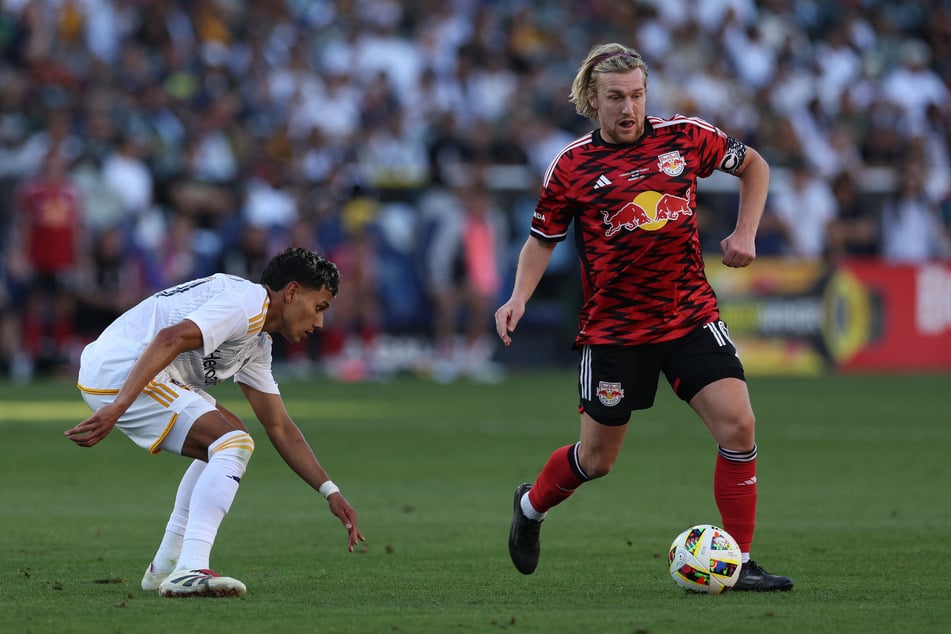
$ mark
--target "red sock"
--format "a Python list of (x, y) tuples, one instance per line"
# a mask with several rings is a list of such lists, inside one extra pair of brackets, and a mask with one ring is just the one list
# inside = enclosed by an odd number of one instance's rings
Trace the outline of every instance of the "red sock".
[(577, 487), (588, 480), (584, 475), (577, 463), (576, 444), (557, 449), (553, 452), (529, 492), (529, 500), (533, 508), (543, 514), (569, 497)]
[[(757, 495), (756, 478), (756, 448), (747, 454), (753, 456), (744, 461), (729, 460), (723, 456), (722, 451), (717, 456), (714, 478), (714, 497), (721, 515), (724, 529), (737, 540), (742, 552), (749, 553), (755, 526)], [(728, 452), (735, 455), (740, 452)]]

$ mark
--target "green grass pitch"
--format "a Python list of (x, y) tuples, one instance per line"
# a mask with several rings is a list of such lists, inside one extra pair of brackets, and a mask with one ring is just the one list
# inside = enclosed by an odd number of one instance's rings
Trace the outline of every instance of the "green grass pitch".
[(609, 477), (586, 485), (550, 515), (542, 533), (542, 558), (536, 574), (522, 577), (509, 563), (506, 545), (514, 487), (534, 477), (553, 449), (577, 440), (574, 372), (514, 375), (501, 385), (439, 385), (406, 377), (384, 384), (286, 383), (283, 387), (290, 411), (357, 512), (368, 544), (347, 554), (345, 532), (320, 499), (283, 464), (233, 385), (222, 386), (214, 394), (247, 420), (258, 447), (213, 552), (212, 566), (248, 584), (244, 598), (165, 600), (137, 585), (161, 535), (186, 460), (172, 455), (149, 456), (116, 431), (93, 450), (74, 447), (61, 432), (88, 414), (74, 386), (56, 382), (0, 387), (0, 633), (297, 632), (344, 633), (512, 633), (855, 632), (951, 632), (951, 376), (828, 376), (814, 379), (752, 378), (749, 383), (758, 419), (760, 501), (754, 555), (766, 568), (794, 577), (797, 588), (785, 594), (686, 595), (666, 575), (666, 550), (677, 533), (694, 523), (720, 523), (712, 498), (713, 445), (698, 419), (662, 385), (655, 408), (634, 416), (620, 460)]

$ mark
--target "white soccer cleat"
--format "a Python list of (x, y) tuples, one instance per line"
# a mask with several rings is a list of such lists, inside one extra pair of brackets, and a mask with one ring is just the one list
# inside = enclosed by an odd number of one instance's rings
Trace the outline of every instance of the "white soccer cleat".
[(240, 596), (246, 593), (246, 585), (235, 578), (221, 576), (212, 570), (204, 569), (197, 570), (182, 570), (173, 572), (159, 585), (158, 592), (164, 597), (225, 597)]
[(153, 573), (151, 562), (146, 570), (141, 582), (142, 589), (146, 591), (156, 591), (169, 575), (169, 573)]

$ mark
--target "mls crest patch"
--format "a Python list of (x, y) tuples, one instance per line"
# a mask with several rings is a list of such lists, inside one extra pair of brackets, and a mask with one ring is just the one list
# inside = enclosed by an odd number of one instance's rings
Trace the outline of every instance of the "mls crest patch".
[(610, 382), (600, 381), (598, 386), (597, 393), (598, 398), (603, 405), (610, 407), (618, 404), (623, 397), (624, 393), (620, 382)]

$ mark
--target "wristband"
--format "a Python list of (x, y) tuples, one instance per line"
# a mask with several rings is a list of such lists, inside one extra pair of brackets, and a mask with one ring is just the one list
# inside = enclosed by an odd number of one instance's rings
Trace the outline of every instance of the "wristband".
[(328, 480), (319, 486), (318, 492), (326, 499), (331, 495), (339, 492), (339, 488), (330, 480)]

